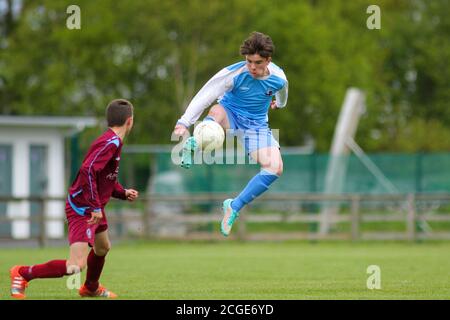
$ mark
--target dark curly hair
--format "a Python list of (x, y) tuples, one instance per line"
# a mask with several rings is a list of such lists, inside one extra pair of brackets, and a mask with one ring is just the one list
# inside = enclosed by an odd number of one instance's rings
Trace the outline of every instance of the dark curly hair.
[(267, 58), (272, 56), (275, 48), (271, 38), (267, 35), (256, 31), (251, 33), (249, 37), (244, 41), (240, 48), (240, 55), (249, 55), (258, 54), (262, 57)]

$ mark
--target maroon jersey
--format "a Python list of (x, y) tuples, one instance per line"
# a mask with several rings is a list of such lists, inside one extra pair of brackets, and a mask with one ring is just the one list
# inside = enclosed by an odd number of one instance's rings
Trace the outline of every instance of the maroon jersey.
[(119, 164), (122, 146), (122, 142), (119, 136), (116, 135), (112, 129), (109, 129), (92, 143), (77, 175), (69, 190), (68, 201), (73, 210), (80, 215), (84, 215), (96, 210), (102, 210), (108, 202), (111, 196), (124, 200), (126, 199), (125, 190), (117, 180), (119, 169)]

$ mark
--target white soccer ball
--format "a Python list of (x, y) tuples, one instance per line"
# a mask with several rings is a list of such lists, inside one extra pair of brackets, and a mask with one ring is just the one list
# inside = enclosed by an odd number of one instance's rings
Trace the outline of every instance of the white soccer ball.
[(193, 135), (199, 147), (203, 150), (210, 151), (218, 149), (222, 147), (224, 141), (225, 135), (223, 128), (216, 122), (207, 120), (200, 123), (195, 127)]

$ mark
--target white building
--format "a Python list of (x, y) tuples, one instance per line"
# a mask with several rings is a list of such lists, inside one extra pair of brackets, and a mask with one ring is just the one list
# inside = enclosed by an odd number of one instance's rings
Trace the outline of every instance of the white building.
[[(0, 196), (24, 197), (45, 195), (51, 197), (65, 198), (67, 191), (67, 184), (65, 178), (65, 139), (88, 127), (96, 126), (97, 122), (95, 118), (87, 117), (49, 117), (15, 116), (0, 116)], [(37, 235), (40, 226), (35, 222), (31, 223), (25, 219), (39, 213), (40, 207), (38, 203), (32, 203), (28, 201), (0, 202), (0, 237), (11, 237), (17, 239), (25, 239)], [(51, 238), (64, 238), (64, 201), (49, 201), (45, 205), (47, 217), (61, 219), (57, 221), (50, 221), (46, 223), (46, 237)]]

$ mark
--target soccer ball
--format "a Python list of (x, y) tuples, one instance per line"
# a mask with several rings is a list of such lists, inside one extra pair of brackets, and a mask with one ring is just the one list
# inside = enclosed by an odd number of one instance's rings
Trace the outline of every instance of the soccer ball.
[(195, 139), (198, 144), (199, 148), (206, 151), (210, 151), (218, 149), (222, 147), (224, 141), (225, 135), (223, 128), (215, 121), (208, 120), (200, 123), (195, 127), (193, 135)]

